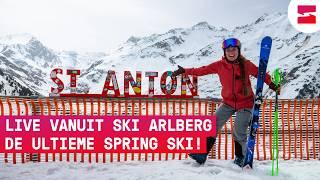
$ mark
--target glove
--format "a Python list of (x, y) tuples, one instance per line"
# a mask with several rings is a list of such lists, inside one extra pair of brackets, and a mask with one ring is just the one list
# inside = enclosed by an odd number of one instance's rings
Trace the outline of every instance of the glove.
[(178, 69), (173, 72), (172, 76), (177, 76), (181, 74), (185, 73), (185, 69), (182, 67), (178, 65)]
[(280, 95), (280, 91), (281, 89), (280, 85), (276, 86), (272, 81), (269, 85), (269, 88), (276, 92), (279, 96)]

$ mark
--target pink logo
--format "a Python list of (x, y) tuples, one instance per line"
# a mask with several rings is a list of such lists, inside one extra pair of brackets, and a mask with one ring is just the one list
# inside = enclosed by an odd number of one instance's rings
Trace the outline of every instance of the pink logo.
[(306, 14), (308, 16), (299, 16), (298, 19), (298, 24), (316, 24), (316, 16), (312, 14), (309, 13), (315, 13), (316, 11), (316, 5), (298, 5), (298, 14), (303, 15), (305, 15), (305, 13), (308, 13)]

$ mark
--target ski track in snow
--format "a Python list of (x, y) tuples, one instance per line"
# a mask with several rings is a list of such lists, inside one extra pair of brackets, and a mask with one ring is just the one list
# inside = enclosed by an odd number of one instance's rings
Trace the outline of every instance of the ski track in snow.
[(143, 161), (123, 162), (119, 162), (103, 164), (76, 163), (58, 162), (43, 163), (11, 164), (0, 164), (0, 180), (15, 179), (35, 180), (40, 179), (81, 179), (85, 180), (92, 179), (123, 180), (133, 179), (136, 180), (144, 179), (161, 180), (171, 179), (180, 180), (195, 180), (193, 179), (210, 180), (216, 179), (223, 180), (231, 180), (235, 179), (240, 180), (270, 180), (274, 179), (281, 180), (314, 180), (319, 179), (320, 173), (320, 160), (311, 160), (307, 161), (299, 160), (280, 161), (279, 168), (280, 166), (279, 176), (273, 177), (270, 175), (271, 171), (271, 161), (254, 161), (254, 170), (244, 170), (233, 164), (231, 160), (208, 160), (205, 165), (200, 166), (192, 160), (188, 159), (186, 160), (176, 160), (147, 162)]

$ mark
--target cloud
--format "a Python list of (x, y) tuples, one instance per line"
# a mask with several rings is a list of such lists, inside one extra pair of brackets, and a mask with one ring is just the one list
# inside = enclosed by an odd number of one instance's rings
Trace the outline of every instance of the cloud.
[(181, 27), (189, 27), (201, 21), (206, 21), (213, 25), (230, 28), (252, 22), (264, 13), (268, 13), (286, 10), (290, 0), (271, 0), (267, 1), (257, 0), (248, 0), (244, 1), (236, 0), (221, 1), (213, 0), (26, 0), (0, 0), (0, 35), (19, 33), (31, 33), (37, 37), (48, 46), (60, 50), (97, 51), (106, 51), (115, 47), (132, 35), (141, 36), (145, 36), (154, 33), (162, 33), (172, 28)]

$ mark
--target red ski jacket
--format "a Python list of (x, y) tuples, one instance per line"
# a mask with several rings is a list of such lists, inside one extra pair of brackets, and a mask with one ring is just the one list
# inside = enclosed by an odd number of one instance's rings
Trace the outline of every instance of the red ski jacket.
[[(258, 67), (249, 60), (245, 60), (244, 67), (245, 67), (246, 75), (245, 80), (248, 92), (247, 96), (244, 95), (243, 90), (243, 84), (241, 78), (240, 70), (240, 66), (238, 62), (232, 62), (228, 61), (223, 57), (221, 59), (208, 65), (197, 68), (186, 68), (184, 73), (191, 75), (201, 76), (209, 74), (218, 74), (222, 87), (221, 96), (222, 94), (223, 102), (237, 110), (245, 108), (253, 108), (254, 100), (254, 94), (252, 90), (251, 83), (249, 77), (251, 75), (257, 78), (258, 71)], [(270, 74), (266, 73), (265, 83), (270, 85), (271, 81)]]

